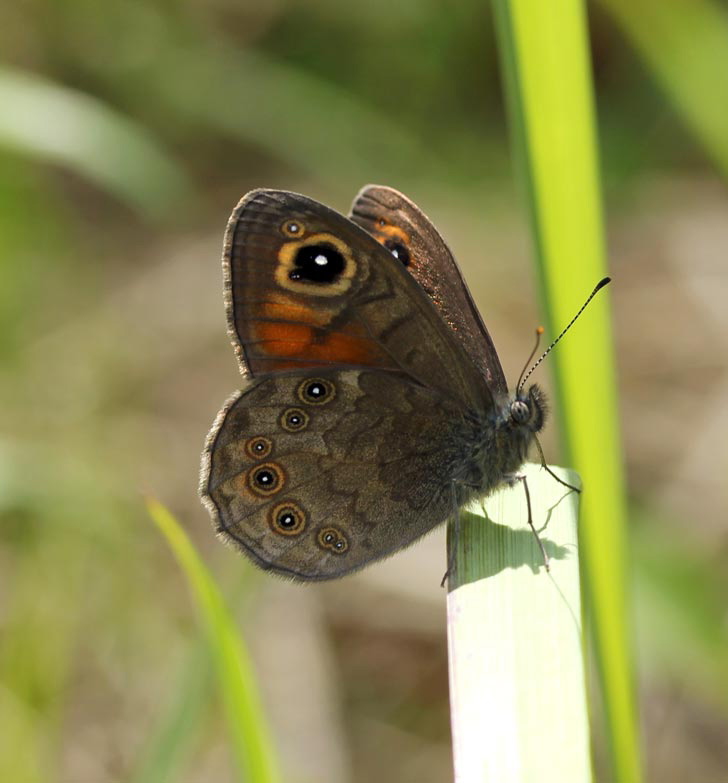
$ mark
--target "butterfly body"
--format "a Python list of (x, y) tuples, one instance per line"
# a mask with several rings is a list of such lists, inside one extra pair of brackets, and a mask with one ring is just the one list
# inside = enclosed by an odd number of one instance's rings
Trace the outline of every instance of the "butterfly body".
[(354, 571), (411, 543), (452, 515), (453, 508), (512, 479), (524, 461), (533, 436), (543, 425), (546, 404), (538, 386), (509, 397), (496, 352), (446, 244), (421, 212), (395, 190), (371, 186), (357, 196), (350, 220), (304, 196), (278, 191), (254, 191), (242, 199), (229, 221), (223, 259), (228, 327), (246, 383), (218, 415), (203, 452), (200, 492), (221, 536), (244, 551), (260, 566), (300, 580), (330, 579)]

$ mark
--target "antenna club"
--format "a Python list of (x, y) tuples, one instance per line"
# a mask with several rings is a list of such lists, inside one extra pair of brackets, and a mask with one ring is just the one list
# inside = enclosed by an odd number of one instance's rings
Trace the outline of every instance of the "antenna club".
[(545, 331), (543, 326), (538, 326), (536, 330), (537, 335), (541, 336), (542, 335), (544, 334), (544, 330)]

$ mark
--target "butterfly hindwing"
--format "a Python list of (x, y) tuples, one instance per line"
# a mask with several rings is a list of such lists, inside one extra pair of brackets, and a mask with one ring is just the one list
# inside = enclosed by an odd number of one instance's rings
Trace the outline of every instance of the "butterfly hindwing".
[(222, 537), (247, 553), (262, 567), (302, 580), (327, 579), (348, 573), (404, 547), (447, 518), (451, 510), (450, 469), (458, 454), (458, 406), (395, 371), (327, 370), (287, 373), (251, 380), (222, 410), (209, 437), (204, 454), (201, 493)]

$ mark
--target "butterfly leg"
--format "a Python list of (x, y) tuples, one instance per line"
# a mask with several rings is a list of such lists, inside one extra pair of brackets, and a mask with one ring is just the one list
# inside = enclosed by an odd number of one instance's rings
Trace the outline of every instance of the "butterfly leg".
[(527, 478), (525, 474), (513, 474), (511, 478), (517, 481), (521, 481), (524, 488), (526, 498), (528, 517), (528, 523), (534, 535), (542, 555), (546, 571), (550, 571), (550, 560), (546, 552), (542, 541), (538, 534), (533, 522), (532, 508), (531, 504), (530, 493), (527, 482)]
[(569, 489), (578, 493), (581, 493), (581, 489), (564, 481), (555, 474), (548, 466), (542, 448), (538, 440), (534, 435), (534, 440), (538, 449), (541, 460), (541, 467), (547, 471), (556, 481)]
[(454, 528), (453, 540), (448, 549), (448, 562), (447, 569), (441, 580), (440, 586), (444, 587), (446, 581), (451, 574), (454, 574), (456, 556), (459, 543), (460, 533), (460, 524), (459, 505), (457, 495), (457, 485), (455, 481), (451, 481), (451, 487), (452, 509)]

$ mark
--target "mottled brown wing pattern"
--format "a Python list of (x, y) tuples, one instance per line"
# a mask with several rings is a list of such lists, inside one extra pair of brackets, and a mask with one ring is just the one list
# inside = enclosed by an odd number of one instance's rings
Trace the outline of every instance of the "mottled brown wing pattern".
[(497, 396), (507, 394), (507, 385), (495, 347), (475, 305), (461, 272), (450, 250), (441, 235), (422, 211), (404, 195), (389, 187), (368, 184), (354, 199), (350, 213), (350, 219), (366, 230), (379, 242), (394, 254), (425, 291), (480, 371), (490, 390)]
[(407, 545), (447, 518), (451, 508), (449, 477), (458, 458), (460, 408), (451, 401), (415, 383), (402, 373), (371, 370), (333, 370), (327, 369), (252, 379), (222, 410), (210, 434), (203, 457), (201, 493), (222, 537), (251, 556), (260, 566), (300, 580), (328, 579), (344, 575)]
[(250, 192), (235, 209), (228, 224), (224, 253), (225, 286), (229, 328), (244, 375), (250, 376), (308, 368), (373, 367), (404, 372), (423, 385), (447, 390), (467, 407), (482, 398), (483, 378), (424, 292), (383, 247), (352, 221), (308, 198), (288, 192), (263, 190)]

